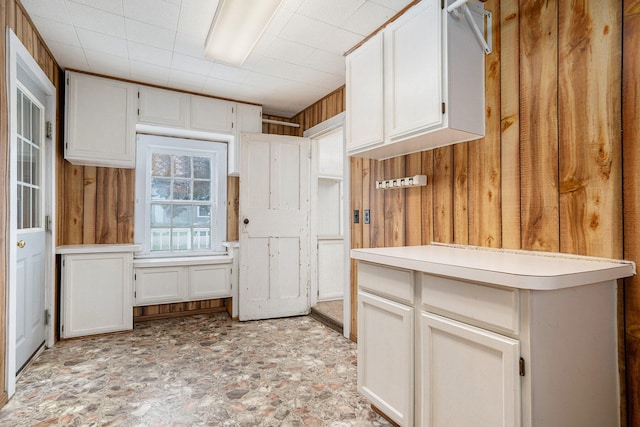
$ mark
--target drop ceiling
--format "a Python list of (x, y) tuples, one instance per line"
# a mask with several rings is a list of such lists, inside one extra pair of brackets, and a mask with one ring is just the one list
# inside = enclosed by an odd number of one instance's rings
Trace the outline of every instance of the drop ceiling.
[(344, 84), (345, 69), (343, 53), (358, 43), (408, 4), (411, 0), (285, 0), (247, 60), (240, 68), (209, 60), (204, 57), (204, 43), (219, 0), (21, 0), (27, 11), (61, 67), (96, 73), (166, 87), (262, 104), (266, 114), (290, 117)]

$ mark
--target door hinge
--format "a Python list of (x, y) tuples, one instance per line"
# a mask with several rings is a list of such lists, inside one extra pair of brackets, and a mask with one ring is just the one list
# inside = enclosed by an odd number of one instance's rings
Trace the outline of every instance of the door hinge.
[(65, 328), (63, 324), (61, 327), (61, 332), (65, 332), (64, 331)]
[(522, 358), (520, 358), (519, 361), (519, 375), (521, 376), (525, 376), (525, 360)]
[(134, 273), (134, 281), (137, 280), (137, 275), (138, 274)]
[(52, 135), (52, 125), (51, 121), (47, 121), (45, 127), (45, 134), (46, 138), (51, 139)]
[(48, 309), (45, 309), (44, 312), (44, 323), (45, 325), (49, 325), (50, 319), (50, 314)]
[(445, 5), (445, 0), (441, 0), (441, 9), (444, 9)]
[(446, 110), (446, 105), (443, 101), (442, 106), (442, 114), (445, 114)]
[(137, 298), (137, 293), (138, 292), (134, 291), (134, 298)]
[(66, 142), (65, 145), (65, 149), (69, 150), (68, 149), (68, 142)]
[(46, 233), (47, 232), (51, 232), (51, 227), (52, 223), (51, 218), (49, 215), (46, 215), (45, 218), (45, 222), (44, 224)]

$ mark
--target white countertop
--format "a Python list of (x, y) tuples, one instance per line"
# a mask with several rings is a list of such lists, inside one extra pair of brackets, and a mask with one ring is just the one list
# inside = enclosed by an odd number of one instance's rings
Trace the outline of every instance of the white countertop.
[(231, 256), (225, 255), (214, 255), (212, 256), (203, 256), (181, 257), (168, 257), (164, 258), (160, 257), (152, 258), (136, 258), (133, 263), (135, 267), (149, 267), (172, 266), (201, 265), (224, 264), (228, 264), (232, 263), (233, 259)]
[(554, 290), (618, 279), (635, 275), (635, 263), (627, 261), (528, 251), (500, 250), (467, 246), (431, 244), (433, 245), (389, 248), (353, 249), (350, 254), (353, 259), (460, 279), (501, 285), (515, 288), (537, 290)]
[(130, 252), (137, 252), (141, 250), (142, 246), (139, 244), (88, 244), (84, 245), (68, 245), (58, 246), (56, 249), (56, 254), (80, 254), (103, 253)]

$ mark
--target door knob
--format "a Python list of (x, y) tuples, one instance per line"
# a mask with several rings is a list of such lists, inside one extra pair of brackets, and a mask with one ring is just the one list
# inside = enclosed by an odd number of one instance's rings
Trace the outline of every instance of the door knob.
[(17, 246), (20, 248), (24, 248), (26, 244), (27, 243), (23, 240), (21, 240), (17, 242)]
[(249, 219), (247, 218), (245, 218), (243, 222), (245, 225), (249, 224)]

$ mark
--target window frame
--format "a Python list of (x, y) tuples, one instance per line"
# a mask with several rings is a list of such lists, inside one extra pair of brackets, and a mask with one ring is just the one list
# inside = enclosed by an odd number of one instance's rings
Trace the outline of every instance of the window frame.
[[(135, 199), (134, 224), (134, 238), (135, 242), (142, 245), (141, 251), (137, 253), (135, 257), (146, 258), (186, 257), (194, 256), (217, 255), (226, 254), (226, 248), (221, 244), (226, 240), (227, 200), (227, 142), (218, 140), (199, 140), (180, 137), (174, 137), (144, 134), (138, 134), (136, 140)], [(211, 171), (211, 195), (217, 195), (215, 202), (211, 201), (211, 249), (170, 250), (166, 251), (151, 251), (151, 162), (152, 154), (155, 150), (173, 155), (197, 156), (212, 158)], [(192, 203), (175, 203), (193, 206), (202, 205), (202, 201), (191, 200)]]

